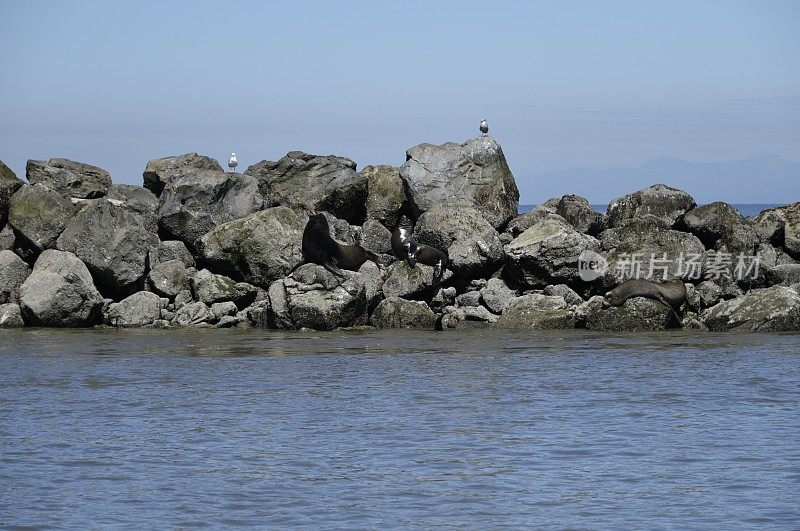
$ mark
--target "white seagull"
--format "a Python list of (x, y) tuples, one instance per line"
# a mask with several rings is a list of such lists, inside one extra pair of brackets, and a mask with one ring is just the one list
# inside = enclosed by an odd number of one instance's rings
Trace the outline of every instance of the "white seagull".
[(483, 136), (487, 135), (489, 130), (488, 124), (485, 118), (481, 120), (480, 125), (480, 130)]
[(238, 165), (238, 161), (235, 153), (231, 153), (228, 163), (228, 166), (231, 171), (234, 171), (235, 169)]

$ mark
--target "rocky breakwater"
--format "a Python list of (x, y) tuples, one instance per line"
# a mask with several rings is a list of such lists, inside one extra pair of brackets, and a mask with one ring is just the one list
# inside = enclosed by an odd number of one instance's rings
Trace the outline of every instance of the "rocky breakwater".
[[(483, 136), (461, 144), (421, 145), (409, 149), (402, 167), (375, 165), (359, 170), (348, 157), (291, 152), (276, 161), (262, 161), (239, 173), (225, 172), (215, 159), (194, 153), (151, 160), (144, 168), (143, 187), (115, 184), (107, 171), (91, 165), (57, 158), (27, 163), (26, 183), (0, 162), (0, 326), (234, 327), (339, 329), (353, 327), (452, 329), (491, 326), (525, 330), (579, 328), (608, 331), (662, 330), (680, 327), (714, 331), (800, 331), (800, 202), (768, 210), (748, 219), (725, 202), (699, 206), (686, 192), (656, 184), (612, 201), (605, 213), (593, 211), (587, 200), (574, 194), (552, 199), (519, 216), (517, 186), (502, 149), (493, 137)], [(345, 244), (358, 244), (381, 256), (381, 266), (371, 261), (339, 277), (317, 264), (302, 264), (301, 239), (310, 211), (325, 212), (333, 237)], [(684, 280), (688, 297), (682, 308), (671, 308), (656, 299), (632, 296), (619, 306), (609, 305), (602, 295), (628, 277)], [(402, 214), (414, 220), (413, 239), (448, 253), (449, 265), (440, 282), (434, 282), (434, 267), (393, 259), (390, 248), (391, 233)]]

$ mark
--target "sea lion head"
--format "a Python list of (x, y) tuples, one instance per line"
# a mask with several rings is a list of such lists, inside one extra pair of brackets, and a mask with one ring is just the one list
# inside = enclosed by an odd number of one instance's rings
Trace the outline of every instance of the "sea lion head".
[(613, 306), (619, 306), (623, 304), (625, 299), (617, 288), (609, 291), (604, 294), (603, 305), (604, 307)]
[(404, 214), (402, 215), (401, 215), (398, 221), (398, 226), (407, 227), (413, 227), (413, 224), (409, 218)]
[(324, 214), (312, 210), (309, 214), (309, 220), (307, 225), (315, 231), (322, 232), (329, 232), (329, 225), (327, 219)]

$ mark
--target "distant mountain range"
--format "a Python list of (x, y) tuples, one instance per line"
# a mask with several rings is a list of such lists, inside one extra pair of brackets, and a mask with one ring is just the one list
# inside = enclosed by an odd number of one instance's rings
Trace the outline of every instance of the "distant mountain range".
[(539, 203), (550, 197), (575, 194), (587, 197), (591, 203), (607, 203), (617, 197), (657, 183), (661, 183), (681, 189), (692, 195), (699, 204), (717, 201), (725, 201), (731, 203), (772, 203), (779, 204), (800, 201), (800, 163), (789, 161), (778, 155), (771, 154), (741, 160), (695, 163), (669, 157), (658, 157), (637, 168), (592, 169), (580, 168), (549, 172), (518, 180), (522, 200), (526, 203)]

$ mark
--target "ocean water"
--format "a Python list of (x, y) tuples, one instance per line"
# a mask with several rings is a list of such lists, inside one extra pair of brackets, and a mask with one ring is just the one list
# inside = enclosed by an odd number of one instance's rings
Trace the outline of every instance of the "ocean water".
[(0, 527), (117, 528), (166, 528), (252, 526), (263, 528), (498, 528), (502, 527), (646, 529), (798, 528), (800, 511), (800, 335), (725, 335), (679, 332), (655, 334), (603, 335), (577, 330), (544, 333), (387, 331), (329, 333), (225, 330), (26, 330), (0, 331)]
[[(734, 207), (738, 209), (741, 214), (746, 217), (757, 216), (762, 211), (769, 208), (773, 208), (779, 206), (778, 204), (755, 203), (751, 204), (733, 204)], [(532, 204), (520, 204), (518, 210), (520, 214), (528, 212), (538, 205)], [(608, 204), (592, 204), (591, 207), (596, 211), (604, 213), (607, 211)]]

